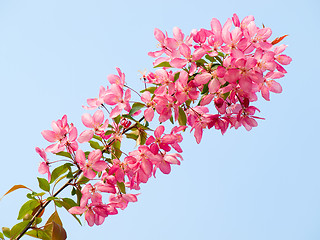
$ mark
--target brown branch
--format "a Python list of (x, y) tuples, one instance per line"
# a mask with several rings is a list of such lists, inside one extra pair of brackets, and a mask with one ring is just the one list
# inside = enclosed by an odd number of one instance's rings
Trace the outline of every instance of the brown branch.
[[(28, 224), (23, 230), (17, 237), (16, 240), (19, 240), (28, 230), (31, 226), (35, 220), (40, 214), (48, 205), (52, 200), (48, 200), (50, 201), (46, 201), (44, 205), (40, 207), (36, 213), (32, 218)], [(82, 171), (80, 170), (79, 170), (72, 179), (71, 179), (66, 183), (58, 190), (53, 194), (53, 197), (55, 197), (66, 188), (66, 187), (70, 185), (73, 180), (77, 178)]]

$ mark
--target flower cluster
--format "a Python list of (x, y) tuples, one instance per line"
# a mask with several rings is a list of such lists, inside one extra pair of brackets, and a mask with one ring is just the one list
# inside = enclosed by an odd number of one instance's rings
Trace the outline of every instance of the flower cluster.
[[(68, 158), (67, 163), (54, 169), (51, 175), (50, 168), (55, 163), (48, 160), (45, 152), (39, 148), (35, 149), (44, 160), (39, 167), (39, 173), (48, 173), (48, 182), (54, 183), (61, 174), (68, 172), (64, 177), (71, 178), (70, 183), (73, 187), (72, 194), (78, 196), (78, 201), (67, 208), (70, 213), (75, 215), (84, 214), (89, 226), (102, 224), (107, 216), (117, 214), (119, 209), (124, 210), (130, 202), (137, 202), (137, 193), (126, 193), (130, 190), (140, 190), (140, 183), (145, 183), (159, 170), (165, 174), (171, 173), (171, 165), (180, 165), (182, 159), (180, 143), (183, 139), (181, 133), (189, 127), (193, 131), (197, 143), (200, 143), (204, 129), (215, 128), (224, 134), (228, 128), (238, 128), (243, 125), (247, 130), (257, 126), (257, 119), (262, 119), (254, 115), (260, 110), (250, 104), (258, 99), (257, 93), (260, 92), (263, 98), (270, 101), (270, 92), (280, 93), (283, 89), (277, 81), (285, 75), (286, 71), (283, 67), (291, 62), (291, 58), (281, 53), (286, 49), (285, 45), (274, 46), (286, 36), (272, 41), (268, 40), (272, 33), (270, 28), (256, 26), (253, 16), (245, 17), (241, 22), (236, 14), (223, 25), (213, 17), (210, 29), (194, 30), (186, 37), (178, 27), (174, 28), (172, 39), (157, 28), (154, 32), (155, 38), (159, 41), (161, 49), (148, 54), (155, 58), (154, 65), (158, 70), (143, 75), (143, 81), (149, 85), (138, 94), (142, 102), (135, 102), (131, 100), (132, 89), (125, 84), (125, 74), (117, 67), (118, 75), (108, 75), (109, 87), (100, 86), (99, 97), (86, 100), (88, 105), (83, 107), (88, 110), (95, 110), (94, 114), (84, 113), (81, 119), (84, 126), (88, 128), (78, 136), (77, 129), (73, 124), (69, 124), (66, 115), (60, 120), (52, 121), (52, 130), (44, 130), (42, 134), (44, 138), (53, 144), (47, 147), (44, 151)], [(124, 139), (136, 141), (137, 148), (126, 154), (121, 146)], [(163, 125), (158, 125), (154, 131), (149, 127), (151, 122), (163, 123), (170, 120), (174, 125), (168, 133)], [(77, 144), (90, 143), (92, 151), (83, 151)], [(216, 113), (208, 113), (214, 109)]]
[[(235, 13), (232, 18), (227, 20), (223, 27), (217, 19), (213, 18), (211, 22), (211, 29), (193, 30), (190, 35), (185, 37), (179, 28), (174, 28), (172, 39), (156, 28), (154, 34), (156, 39), (160, 42), (161, 50), (148, 54), (157, 59), (153, 62), (155, 66), (163, 66), (164, 68), (146, 76), (147, 82), (157, 86), (152, 99), (146, 92), (142, 99), (149, 107), (145, 112), (146, 119), (152, 119), (153, 113), (149, 108), (153, 107), (160, 114), (159, 122), (167, 121), (171, 116), (172, 110), (176, 119), (179, 115), (178, 106), (182, 106), (188, 119), (187, 123), (192, 129), (198, 144), (201, 140), (203, 129), (214, 127), (224, 133), (228, 128), (244, 126), (248, 130), (258, 125), (255, 119), (259, 118), (254, 115), (259, 109), (249, 104), (258, 99), (257, 93), (261, 92), (262, 97), (268, 101), (270, 100), (270, 92), (279, 93), (283, 92), (281, 86), (277, 81), (287, 73), (282, 65), (288, 65), (291, 61), (290, 57), (281, 53), (286, 49), (287, 45), (273, 46), (285, 37), (272, 41), (268, 40), (272, 33), (271, 29), (266, 27), (260, 28), (256, 26), (253, 16), (247, 16), (240, 22), (238, 17)], [(218, 113), (209, 115), (209, 106), (212, 102)], [(190, 107), (190, 102), (197, 102), (197, 107)], [(167, 70), (171, 68), (183, 69), (175, 72)]]

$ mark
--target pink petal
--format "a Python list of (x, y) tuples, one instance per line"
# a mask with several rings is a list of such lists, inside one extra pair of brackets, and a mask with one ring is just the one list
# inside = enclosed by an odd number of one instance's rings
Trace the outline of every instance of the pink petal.
[(57, 141), (56, 134), (55, 132), (49, 130), (45, 130), (41, 132), (42, 135), (46, 140), (50, 142), (54, 142)]
[(86, 178), (91, 179), (93, 179), (96, 175), (96, 174), (92, 169), (88, 169), (84, 168), (81, 170), (83, 170), (83, 174)]
[(91, 140), (94, 134), (94, 131), (92, 130), (86, 130), (80, 134), (78, 138), (78, 142), (81, 143), (87, 142)]
[(188, 62), (188, 60), (179, 58), (174, 58), (170, 63), (171, 66), (175, 68), (183, 68)]
[(77, 206), (73, 207), (68, 210), (69, 213), (74, 214), (83, 214), (85, 212), (86, 208)]
[(98, 150), (94, 150), (91, 152), (90, 153), (88, 157), (88, 162), (93, 163), (94, 163), (100, 160), (102, 156), (102, 154), (101, 150), (97, 149)]
[(277, 82), (273, 80), (267, 82), (267, 86), (268, 86), (270, 91), (276, 93), (280, 93), (282, 92), (282, 88), (280, 84)]
[(191, 50), (190, 49), (186, 44), (182, 44), (179, 49), (180, 53), (186, 58), (190, 58), (191, 54)]
[(84, 152), (80, 149), (79, 148), (76, 152), (76, 160), (79, 164), (81, 166), (85, 166), (86, 162), (86, 160)]
[(208, 83), (208, 82), (212, 77), (213, 76), (209, 73), (204, 73), (196, 75), (194, 80), (196, 84), (201, 85)]
[(89, 226), (93, 226), (95, 222), (95, 216), (92, 210), (90, 208), (85, 214), (85, 219), (87, 222)]
[(104, 119), (104, 115), (103, 111), (99, 109), (99, 110), (96, 111), (93, 116), (93, 120), (94, 124), (100, 125), (102, 124)]
[(93, 170), (98, 171), (96, 172), (101, 172), (107, 168), (108, 166), (108, 164), (106, 162), (102, 161), (98, 161), (96, 162), (91, 166)]
[(86, 114), (83, 114), (81, 118), (82, 122), (86, 127), (90, 128), (94, 128), (94, 124), (92, 116), (88, 113), (84, 113)]
[(150, 107), (144, 111), (144, 116), (146, 120), (146, 121), (151, 122), (154, 116), (154, 111), (152, 107)]
[(167, 174), (169, 174), (171, 172), (171, 168), (170, 164), (164, 161), (162, 161), (159, 165), (159, 167), (162, 173)]
[(72, 142), (76, 140), (77, 138), (77, 128), (76, 127), (72, 127), (71, 131), (69, 133), (69, 141)]
[(162, 134), (163, 134), (165, 129), (163, 125), (161, 125), (157, 127), (154, 133), (154, 134), (156, 138), (160, 138)]
[(116, 117), (122, 112), (123, 108), (120, 108), (118, 104), (111, 112), (109, 116), (111, 118), (115, 118)]

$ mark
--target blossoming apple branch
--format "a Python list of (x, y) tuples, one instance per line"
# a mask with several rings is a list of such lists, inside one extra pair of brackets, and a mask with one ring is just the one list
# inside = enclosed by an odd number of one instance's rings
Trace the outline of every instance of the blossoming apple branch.
[[(180, 165), (182, 158), (180, 144), (183, 140), (182, 133), (189, 129), (193, 134), (197, 143), (201, 142), (204, 129), (217, 129), (223, 134), (229, 129), (243, 127), (248, 131), (257, 126), (257, 120), (262, 118), (255, 114), (261, 111), (251, 104), (258, 100), (259, 92), (264, 100), (270, 101), (270, 92), (281, 93), (282, 87), (278, 81), (287, 73), (283, 66), (291, 63), (291, 58), (283, 53), (287, 46), (283, 44), (278, 45), (287, 35), (269, 41), (272, 30), (264, 25), (261, 29), (255, 24), (253, 16), (247, 16), (240, 22), (239, 17), (235, 14), (222, 25), (217, 19), (213, 18), (209, 29), (192, 30), (187, 36), (178, 28), (174, 27), (172, 38), (158, 29), (154, 29), (154, 35), (160, 46), (160, 50), (148, 54), (155, 59), (152, 65), (159, 70), (143, 74), (142, 78), (147, 87), (138, 93), (126, 85), (124, 73), (117, 67), (117, 74), (108, 75), (109, 86), (100, 88), (98, 97), (87, 99), (87, 106), (82, 106), (87, 110), (94, 110), (93, 114), (85, 113), (81, 118), (83, 124), (87, 129), (78, 134), (78, 129), (68, 120), (66, 115), (51, 124), (52, 130), (42, 130), (42, 136), (51, 144), (44, 149), (37, 147), (36, 151), (42, 159), (38, 169), (40, 174), (46, 174), (47, 178), (38, 178), (40, 192), (34, 191), (23, 185), (15, 185), (5, 195), (22, 188), (27, 189), (27, 201), (21, 206), (18, 216), (19, 223), (11, 228), (3, 227), (0, 238), (20, 239), (24, 235), (42, 239), (66, 239), (67, 235), (57, 211), (58, 208), (64, 208), (81, 224), (79, 217), (83, 215), (89, 226), (101, 225), (108, 216), (118, 214), (119, 209), (124, 210), (130, 202), (137, 202), (141, 183), (145, 183), (159, 171), (165, 174), (170, 174), (172, 165)], [(43, 224), (42, 217), (47, 207), (52, 201), (56, 209)], [(123, 151), (124, 140), (136, 142), (136, 149), (130, 152)], [(92, 150), (88, 151), (81, 149), (78, 145), (88, 143)], [(67, 187), (71, 190), (69, 198), (60, 196)], [(167, 129), (161, 124), (168, 121), (174, 125), (171, 129)], [(137, 93), (138, 101), (133, 101), (131, 92)], [(54, 161), (46, 155), (57, 156), (59, 160)], [(151, 124), (158, 126), (152, 131)], [(62, 181), (67, 181), (59, 187)]]

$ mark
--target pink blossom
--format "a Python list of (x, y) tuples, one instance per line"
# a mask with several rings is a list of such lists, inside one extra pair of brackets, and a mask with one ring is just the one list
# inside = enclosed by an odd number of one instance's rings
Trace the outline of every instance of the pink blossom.
[(51, 178), (51, 174), (49, 169), (49, 165), (50, 163), (48, 162), (46, 152), (42, 149), (41, 149), (38, 147), (35, 148), (35, 149), (38, 154), (39, 154), (42, 159), (43, 157), (44, 162), (42, 162), (39, 164), (38, 171), (41, 174), (46, 174), (47, 172), (48, 176), (48, 182), (50, 182)]
[(76, 151), (78, 148), (78, 143), (76, 142), (77, 134), (77, 129), (71, 123), (70, 126), (67, 122), (67, 117), (68, 116), (64, 115), (61, 120), (53, 121), (51, 125), (53, 130), (53, 131), (49, 130), (45, 130), (41, 132), (42, 136), (48, 141), (51, 142), (55, 142), (57, 143), (51, 145), (46, 148), (46, 151), (54, 153), (57, 153), (63, 151), (67, 146), (67, 151), (69, 152)]
[(136, 202), (137, 200), (137, 196), (140, 194), (123, 194), (117, 195), (111, 194), (109, 198), (109, 201), (111, 205), (122, 210), (124, 210), (127, 206), (129, 202)]
[(76, 153), (76, 160), (79, 165), (80, 168), (83, 172), (84, 176), (88, 178), (89, 179), (93, 179), (96, 175), (95, 171), (100, 172), (104, 170), (108, 167), (107, 163), (101, 160), (102, 154), (100, 150), (99, 149), (91, 151), (88, 157), (88, 161), (86, 161), (86, 158), (84, 153), (80, 148)]
[(107, 216), (117, 214), (117, 210), (110, 204), (96, 203), (92, 203), (90, 204), (82, 207), (80, 206), (76, 206), (69, 209), (68, 212), (72, 214), (85, 214), (85, 218), (89, 226), (93, 226), (94, 224), (99, 225), (101, 225), (104, 221)]
[(108, 118), (103, 124), (104, 118), (104, 114), (102, 110), (97, 110), (91, 117), (91, 115), (87, 113), (83, 114), (81, 118), (83, 124), (87, 127), (92, 129), (90, 130), (86, 130), (80, 134), (78, 138), (78, 142), (80, 143), (87, 142), (91, 140), (94, 134), (104, 136), (104, 132), (107, 127), (109, 123)]
[(172, 154), (166, 154), (162, 157), (161, 161), (159, 161), (156, 165), (155, 169), (154, 170), (154, 174), (157, 167), (158, 168), (159, 168), (161, 172), (165, 174), (169, 174), (171, 171), (171, 164), (173, 164), (180, 165), (180, 161), (178, 159), (179, 157), (182, 161), (182, 156), (180, 154), (174, 153)]
[(113, 118), (119, 115), (122, 111), (123, 110), (125, 110), (129, 112), (131, 108), (129, 101), (131, 98), (131, 91), (130, 89), (126, 89), (124, 99), (123, 96), (123, 88), (120, 86), (116, 84), (112, 84), (110, 88), (104, 98), (104, 103), (108, 104), (109, 105), (116, 105), (113, 109), (110, 114), (110, 118)]
[(148, 91), (144, 91), (141, 96), (141, 99), (145, 104), (146, 102), (147, 108), (144, 112), (144, 116), (146, 120), (146, 121), (151, 122), (154, 116), (154, 110), (156, 103), (152, 100), (151, 95), (152, 94)]
[(171, 150), (171, 147), (168, 145), (176, 142), (176, 138), (175, 136), (171, 134), (167, 134), (163, 136), (161, 135), (163, 134), (165, 129), (164, 126), (160, 125), (161, 126), (158, 126), (154, 132), (155, 139), (153, 136), (151, 136), (149, 137), (146, 142), (146, 145), (150, 145), (150, 149), (153, 154), (158, 154), (160, 148), (167, 152)]
[(102, 86), (101, 85), (99, 93), (99, 97), (97, 98), (95, 98), (87, 99), (87, 103), (89, 106), (90, 107), (86, 106), (82, 106), (84, 109), (89, 110), (95, 109), (101, 106), (104, 102), (103, 100), (107, 92), (105, 88)]
[(121, 69), (117, 67), (116, 69), (117, 71), (119, 76), (112, 74), (108, 75), (108, 77), (107, 77), (109, 82), (111, 83), (109, 84), (115, 84), (121, 87), (123, 87), (125, 83), (125, 74), (120, 70)]

